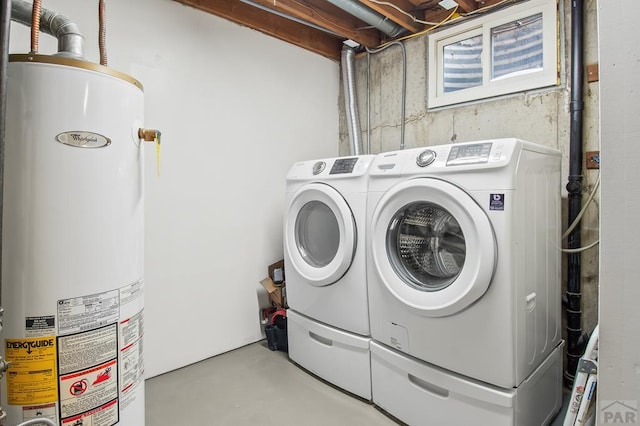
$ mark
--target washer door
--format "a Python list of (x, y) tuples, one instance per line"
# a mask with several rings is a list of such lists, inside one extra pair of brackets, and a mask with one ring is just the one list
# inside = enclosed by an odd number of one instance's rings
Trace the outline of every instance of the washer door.
[(384, 194), (373, 213), (371, 231), (371, 248), (373, 263), (383, 284), (399, 301), (420, 315), (432, 317), (448, 316), (462, 310), (481, 297), (489, 286), (494, 272), (497, 256), (495, 237), (490, 221), (480, 206), (465, 192), (453, 184), (435, 178), (418, 178), (401, 183)]
[(285, 227), (285, 236), (286, 248), (293, 267), (301, 274), (309, 284), (316, 286), (324, 286), (332, 284), (341, 278), (347, 271), (352, 263), (356, 248), (357, 232), (354, 217), (347, 203), (338, 191), (326, 184), (314, 183), (303, 186), (293, 196), (287, 212), (287, 221)]

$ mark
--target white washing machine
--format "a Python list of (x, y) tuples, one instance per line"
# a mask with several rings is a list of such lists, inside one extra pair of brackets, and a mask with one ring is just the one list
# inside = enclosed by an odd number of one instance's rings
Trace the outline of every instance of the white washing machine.
[(378, 155), (370, 167), (367, 214), (368, 226), (368, 277), (372, 339), (396, 350), (454, 373), (501, 388), (517, 388), (561, 343), (560, 163), (561, 157), (557, 150), (514, 139), (498, 139), (408, 150)]
[(324, 379), (367, 400), (371, 398), (369, 345), (370, 337), (366, 276), (365, 232), (367, 185), (367, 171), (375, 156), (366, 155), (306, 161), (294, 164), (287, 175), (284, 229), (284, 252), (287, 298), (289, 307), (288, 322), (289, 355), (292, 360)]

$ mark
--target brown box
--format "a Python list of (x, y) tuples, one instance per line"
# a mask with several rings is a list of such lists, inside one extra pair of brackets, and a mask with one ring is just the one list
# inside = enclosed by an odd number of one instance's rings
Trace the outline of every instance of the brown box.
[(285, 261), (281, 260), (268, 266), (268, 276), (259, 282), (264, 287), (267, 292), (269, 296), (269, 300), (278, 307), (287, 308), (286, 299), (286, 290), (285, 283), (278, 285), (274, 284), (272, 279), (273, 275), (273, 271), (277, 268), (284, 268), (284, 262)]

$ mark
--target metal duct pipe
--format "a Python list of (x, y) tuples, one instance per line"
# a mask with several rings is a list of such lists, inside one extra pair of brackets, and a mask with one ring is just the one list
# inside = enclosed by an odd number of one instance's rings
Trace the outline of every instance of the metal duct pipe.
[[(58, 53), (62, 56), (66, 56), (83, 59), (84, 37), (80, 32), (76, 24), (60, 13), (51, 11), (43, 8), (40, 14), (40, 28), (42, 32), (52, 35), (58, 39)], [(33, 4), (24, 0), (13, 0), (11, 7), (13, 20), (27, 26), (31, 26)]]
[(405, 29), (391, 21), (387, 18), (357, 1), (349, 0), (327, 0), (332, 4), (337, 7), (358, 18), (381, 31), (390, 37), (395, 37), (405, 32)]
[(345, 45), (342, 50), (341, 57), (341, 63), (345, 106), (350, 146), (350, 155), (361, 155), (361, 141), (359, 117), (355, 87), (355, 50)]
[[(568, 192), (568, 222), (570, 226), (577, 217), (582, 207), (582, 160), (583, 152), (582, 148), (583, 140), (582, 134), (583, 128), (583, 86), (584, 82), (583, 71), (583, 0), (573, 0), (571, 14), (571, 86), (570, 119), (569, 174), (566, 188)], [(573, 382), (580, 357), (582, 356), (585, 342), (582, 338), (581, 311), (581, 272), (580, 253), (569, 253), (567, 260), (568, 267), (567, 276), (567, 369), (564, 377), (569, 384)], [(581, 227), (577, 225), (568, 237), (568, 249), (575, 249), (581, 247)]]

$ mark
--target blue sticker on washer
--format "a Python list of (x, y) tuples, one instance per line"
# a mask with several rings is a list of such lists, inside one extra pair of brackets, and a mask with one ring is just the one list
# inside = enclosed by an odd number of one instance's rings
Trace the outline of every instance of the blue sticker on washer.
[(498, 210), (503, 211), (504, 209), (504, 194), (490, 194), (490, 210)]

